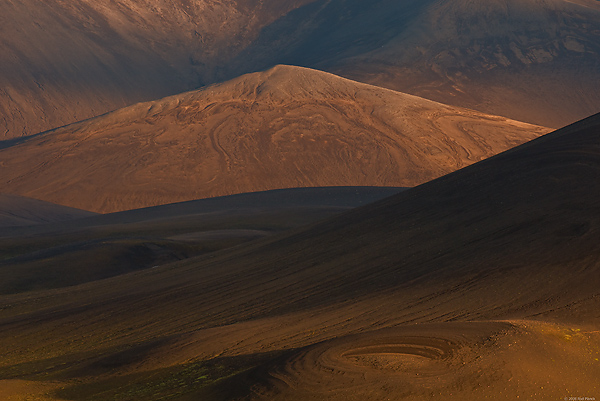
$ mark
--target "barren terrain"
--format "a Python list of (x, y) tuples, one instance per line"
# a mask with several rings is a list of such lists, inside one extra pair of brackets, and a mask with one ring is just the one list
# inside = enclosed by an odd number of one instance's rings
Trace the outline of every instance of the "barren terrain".
[(556, 128), (598, 111), (600, 89), (597, 77), (600, 61), (600, 7), (596, 0), (500, 0), (475, 2), (464, 0), (413, 0), (407, 1), (377, 0), (366, 3), (354, 0), (156, 0), (77, 0), (50, 3), (31, 0), (9, 0), (0, 5), (0, 140), (35, 134), (143, 101), (149, 101), (282, 64), (293, 64), (325, 70), (357, 80), (496, 115)]
[(57, 222), (91, 216), (95, 213), (67, 207), (24, 197), (13, 195), (0, 193), (0, 231), (6, 227), (25, 226), (53, 222)]
[(0, 383), (13, 392), (37, 391), (37, 397), (74, 400), (114, 400), (175, 398), (182, 400), (283, 399), (287, 400), (408, 399), (551, 399), (575, 396), (598, 397), (600, 368), (599, 307), (600, 211), (600, 114), (423, 185), (310, 226), (258, 240), (231, 249), (120, 276), (71, 287), (0, 296)]
[(557, 128), (600, 111), (600, 2), (593, 0), (503, 0), (481, 1), (459, 0), (411, 0), (407, 1), (377, 0), (368, 3), (352, 0), (314, 1), (293, 11), (263, 29), (260, 36), (238, 56), (232, 65), (247, 66), (262, 69), (277, 63), (307, 66), (328, 71), (356, 80), (416, 95), (451, 105), (465, 107), (518, 120)]
[(0, 401), (361, 401), (598, 400), (600, 394), (600, 0), (53, 0), (6, 0), (0, 3)]
[(226, 83), (148, 103), (142, 103), (93, 119), (42, 134), (0, 150), (0, 187), (2, 191), (96, 212), (111, 212), (222, 195), (282, 188), (332, 186), (414, 186), (478, 161), (546, 133), (549, 129), (460, 108), (455, 108), (412, 96), (344, 79), (328, 73), (297, 67), (278, 66), (265, 72), (246, 75)]
[(11, 0), (0, 3), (0, 134), (0, 140), (29, 135), (85, 119), (141, 101), (147, 101), (189, 90), (220, 80), (219, 71), (227, 61), (254, 38), (262, 27), (304, 2), (300, 0), (285, 1), (191, 0), (82, 0), (43, 2), (32, 0)]
[[(80, 211), (14, 196), (4, 196), (9, 200), (20, 199), (23, 207), (18, 209), (20, 220), (10, 219), (0, 220), (11, 224), (0, 228), (0, 293), (5, 294), (70, 286), (139, 270), (157, 267), (164, 264), (232, 247), (251, 240), (271, 235), (329, 217), (399, 192), (402, 188), (352, 187), (332, 187), (328, 188), (302, 188), (251, 193), (172, 204), (117, 213), (101, 215)], [(1, 211), (1, 215), (15, 210), (14, 203), (8, 203), (9, 209)]]

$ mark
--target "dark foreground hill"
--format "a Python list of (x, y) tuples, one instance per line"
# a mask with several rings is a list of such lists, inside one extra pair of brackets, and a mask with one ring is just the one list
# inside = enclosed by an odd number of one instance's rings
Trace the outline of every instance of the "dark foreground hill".
[(0, 194), (0, 230), (10, 227), (34, 225), (53, 222), (52, 223), (91, 216), (95, 213), (67, 207), (20, 196), (7, 194)]
[[(9, 195), (0, 198), (11, 202), (0, 203), (5, 208), (1, 213), (10, 216), (0, 220), (11, 224), (7, 227), (0, 226), (0, 293), (5, 294), (70, 286), (149, 268), (154, 268), (167, 263), (217, 251), (318, 221), (400, 192), (403, 188), (383, 187), (330, 187), (326, 188), (298, 188), (242, 194), (165, 205), (110, 214), (98, 215), (30, 199)], [(15, 200), (19, 200), (22, 208), (16, 208)], [(14, 218), (16, 211), (19, 219)]]
[(112, 212), (209, 197), (282, 188), (333, 186), (414, 186), (505, 150), (545, 133), (548, 129), (460, 108), (455, 108), (412, 96), (344, 79), (331, 74), (299, 67), (279, 66), (264, 72), (246, 75), (222, 84), (152, 102), (142, 103), (93, 119), (42, 134), (0, 150), (0, 158), (3, 163), (0, 190), (97, 212)]
[(1, 379), (6, 391), (24, 393), (28, 382), (38, 394), (55, 389), (54, 397), (87, 400), (126, 398), (132, 394), (149, 400), (159, 398), (224, 400), (243, 397), (283, 400), (411, 399), (426, 400), (436, 397), (452, 400), (535, 398), (552, 399), (570, 394), (598, 394), (600, 369), (599, 303), (600, 231), (600, 114), (507, 152), (395, 196), (286, 235), (271, 237), (219, 253), (71, 288), (0, 297)]

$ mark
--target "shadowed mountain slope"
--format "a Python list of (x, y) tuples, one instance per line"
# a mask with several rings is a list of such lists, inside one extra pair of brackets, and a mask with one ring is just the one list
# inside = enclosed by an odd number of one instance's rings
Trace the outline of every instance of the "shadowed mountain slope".
[(46, 2), (33, 0), (11, 0), (0, 3), (0, 140), (33, 134), (88, 118), (138, 102), (152, 100), (195, 88), (218, 80), (219, 71), (227, 61), (256, 36), (260, 28), (305, 2), (301, 0), (284, 1), (223, 0), (79, 0)]
[(110, 212), (201, 198), (289, 187), (349, 186), (414, 186), (490, 156), (545, 133), (548, 129), (460, 108), (455, 108), (408, 95), (344, 79), (331, 74), (299, 67), (279, 66), (265, 72), (246, 75), (225, 83), (152, 102), (139, 104), (90, 120), (35, 136), (26, 141), (0, 150), (3, 172), (0, 182), (1, 191), (23, 195), (98, 212)]
[[(15, 379), (48, 372), (69, 377), (90, 377), (116, 368), (128, 373), (170, 367), (184, 362), (213, 360), (223, 368), (237, 356), (254, 354), (261, 367), (237, 376), (206, 399), (236, 399), (232, 391), (251, 392), (255, 398), (298, 400), (309, 397), (342, 400), (352, 396), (376, 400), (383, 396), (425, 400), (437, 393), (447, 399), (480, 399), (481, 395), (509, 398), (534, 394), (548, 399), (564, 392), (597, 392), (600, 318), (598, 276), (600, 266), (600, 114), (423, 185), (316, 225), (217, 254), (68, 289), (0, 297), (2, 377)], [(381, 364), (393, 367), (393, 354), (406, 369), (395, 382)], [(94, 399), (78, 386), (63, 394), (74, 399)], [(189, 385), (181, 390), (203, 395), (206, 387)], [(185, 365), (189, 369), (217, 369), (208, 365)], [(98, 388), (115, 388), (116, 382), (108, 381)], [(409, 359), (410, 355), (421, 355), (426, 360)], [(428, 371), (427, 380), (415, 377)]]
[(48, 223), (55, 223), (63, 221), (92, 216), (95, 213), (63, 206), (19, 196), (7, 194), (0, 194), (0, 228), (33, 225)]
[(593, 0), (504, 0), (482, 1), (460, 0), (411, 0), (407, 1), (377, 0), (366, 3), (358, 0), (316, 1), (294, 10), (263, 29), (260, 36), (231, 65), (237, 71), (247, 69), (249, 65), (259, 70), (278, 63), (300, 65), (325, 70), (353, 79), (432, 99), (443, 103), (471, 108), (489, 113), (547, 126), (559, 127), (600, 111), (600, 2)]

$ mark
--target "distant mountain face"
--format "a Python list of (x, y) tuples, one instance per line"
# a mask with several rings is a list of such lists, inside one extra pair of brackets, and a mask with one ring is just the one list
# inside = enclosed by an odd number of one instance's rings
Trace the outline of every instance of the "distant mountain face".
[(410, 0), (406, 1), (376, 0), (367, 3), (356, 0), (330, 0), (314, 2), (292, 11), (284, 17), (263, 29), (259, 38), (241, 54), (233, 65), (238, 69), (253, 61), (257, 70), (276, 63), (297, 64), (330, 71), (349, 78), (421, 96), (454, 105), (459, 105), (538, 124), (558, 127), (600, 111), (600, 2), (593, 0), (497, 0), (485, 1), (463, 0)]
[(2, 169), (0, 187), (4, 191), (92, 211), (109, 212), (215, 196), (280, 188), (319, 186), (414, 186), (478, 161), (546, 133), (548, 129), (460, 108), (455, 108), (413, 96), (341, 78), (331, 74), (299, 67), (279, 66), (265, 72), (246, 75), (222, 84), (148, 103), (142, 103), (96, 118), (33, 137), (23, 143), (0, 150)]
[(140, 101), (148, 101), (285, 63), (323, 69), (346, 77), (444, 102), (547, 126), (560, 126), (598, 111), (600, 103), (600, 2), (593, 0), (495, 0), (491, 1), (393, 0), (277, 0), (80, 0), (44, 2), (29, 0), (13, 0), (0, 3), (0, 140), (28, 135), (89, 118)]
[(81, 0), (61, 1), (11, 0), (0, 3), (0, 140), (33, 134), (95, 116), (136, 102), (151, 100), (199, 87), (219, 80), (219, 71), (234, 54), (250, 42), (263, 26), (308, 0), (289, 0), (282, 3), (274, 0)]

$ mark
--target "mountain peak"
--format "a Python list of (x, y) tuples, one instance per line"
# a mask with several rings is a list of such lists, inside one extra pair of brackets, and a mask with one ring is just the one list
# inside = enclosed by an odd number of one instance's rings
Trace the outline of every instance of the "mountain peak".
[(152, 102), (141, 103), (89, 120), (39, 135), (19, 145), (0, 150), (5, 165), (0, 183), (4, 191), (88, 210), (108, 212), (222, 195), (282, 188), (314, 186), (414, 186), (478, 161), (545, 133), (548, 129), (439, 103), (357, 82), (302, 67), (278, 66), (263, 72), (248, 74), (226, 82)]

